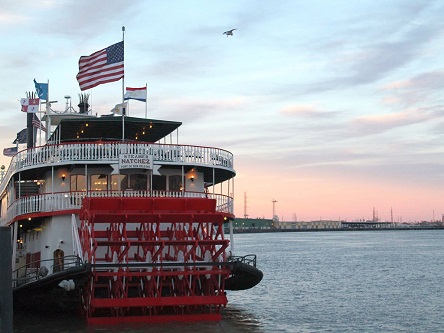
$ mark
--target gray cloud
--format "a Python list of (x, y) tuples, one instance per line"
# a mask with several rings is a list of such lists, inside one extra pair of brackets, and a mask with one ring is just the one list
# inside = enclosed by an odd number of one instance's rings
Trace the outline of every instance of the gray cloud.
[[(136, 0), (127, 2), (123, 2), (118, 0), (102, 0), (96, 1), (79, 0), (75, 1), (54, 2), (54, 6), (58, 7), (59, 15), (52, 17), (45, 24), (45, 20), (41, 20), (37, 26), (36, 29), (42, 33), (49, 34), (56, 36), (64, 36), (90, 39), (112, 29), (116, 30), (116, 37), (121, 34), (121, 26), (132, 20), (130, 18), (137, 14), (137, 9), (143, 2)], [(58, 26), (64, 27), (62, 29), (54, 29)]]
[[(367, 85), (382, 80), (392, 73), (404, 67), (422, 57), (424, 48), (432, 43), (444, 30), (444, 24), (439, 14), (444, 9), (441, 3), (433, 1), (423, 1), (397, 7), (397, 12), (390, 12), (380, 11), (352, 17), (346, 22), (340, 22), (340, 30), (334, 29), (334, 35), (328, 34), (328, 29), (315, 40), (307, 40), (290, 43), (289, 49), (296, 54), (308, 57), (318, 65), (316, 72), (324, 77), (311, 80), (311, 75), (306, 75), (306, 82), (273, 89), (274, 94), (297, 96), (353, 88), (360, 85)], [(330, 58), (325, 58), (323, 54), (328, 54)], [(333, 25), (338, 22), (326, 22)], [(311, 50), (310, 55), (304, 50)], [(299, 78), (302, 73), (295, 73)]]
[(444, 71), (433, 71), (431, 72), (426, 72), (418, 74), (410, 79), (401, 81), (393, 82), (384, 85), (381, 91), (386, 93), (387, 97), (383, 101), (389, 105), (401, 107), (408, 107), (417, 104), (422, 105), (432, 97), (436, 100), (444, 100), (440, 98), (442, 90), (444, 89)]

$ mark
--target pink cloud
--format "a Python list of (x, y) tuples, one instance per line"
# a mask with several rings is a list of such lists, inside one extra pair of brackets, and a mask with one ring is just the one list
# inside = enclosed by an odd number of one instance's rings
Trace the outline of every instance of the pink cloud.
[(395, 113), (376, 115), (364, 116), (356, 118), (352, 121), (352, 124), (356, 129), (365, 133), (372, 132), (379, 132), (394, 128), (426, 121), (432, 116), (423, 110), (419, 109), (412, 109), (410, 110)]
[(314, 105), (310, 104), (302, 104), (298, 105), (294, 105), (286, 107), (280, 110), (281, 115), (289, 116), (294, 117), (292, 116), (313, 117), (317, 117), (322, 116), (326, 113)]

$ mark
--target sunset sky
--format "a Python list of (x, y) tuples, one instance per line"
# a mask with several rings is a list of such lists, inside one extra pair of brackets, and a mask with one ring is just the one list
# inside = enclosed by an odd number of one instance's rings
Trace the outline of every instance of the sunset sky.
[[(441, 220), (444, 208), (444, 2), (420, 0), (257, 1), (173, 0), (166, 1), (70, 0), (39, 0), (6, 1), (0, 2), (0, 31), (2, 43), (0, 50), (0, 103), (0, 146), (11, 147), (17, 133), (26, 126), (26, 115), (20, 111), (19, 101), (27, 91), (34, 91), (33, 79), (48, 83), (54, 110), (65, 109), (65, 95), (71, 95), (73, 104), (77, 104), (80, 91), (76, 78), (79, 56), (90, 54), (122, 40), (122, 26), (126, 26), (125, 43), (125, 85), (132, 87), (148, 86), (148, 118), (182, 121), (179, 143), (218, 147), (231, 151), (235, 157), (235, 214), (240, 216), (272, 218), (273, 202), (279, 219), (289, 221), (296, 220), (341, 219), (349, 221), (372, 218), (374, 208), (381, 220), (390, 221), (392, 211), (394, 221)], [(121, 99), (122, 85), (121, 81), (91, 89), (94, 113), (107, 114)], [(133, 100), (130, 105), (130, 115), (144, 117), (144, 104)], [(0, 163), (9, 166), (10, 157), (0, 156)], [(234, 36), (227, 37), (223, 32), (234, 28)]]

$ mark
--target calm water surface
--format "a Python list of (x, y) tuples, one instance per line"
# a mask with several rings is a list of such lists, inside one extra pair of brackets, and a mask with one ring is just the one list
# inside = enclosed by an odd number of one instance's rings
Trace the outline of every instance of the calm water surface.
[(237, 332), (256, 333), (291, 332), (444, 332), (444, 244), (444, 230), (427, 231), (370, 231), (279, 233), (235, 235), (235, 255), (255, 253), (258, 257), (258, 266), (264, 273), (264, 278), (258, 286), (248, 291), (228, 292), (229, 303), (223, 314), (223, 321), (214, 323), (194, 323), (146, 324), (114, 326), (86, 326), (80, 318), (65, 316), (56, 316), (43, 320), (37, 316), (24, 317), (17, 314), (14, 320), (14, 333), (37, 332), (126, 332), (130, 333), (141, 332), (219, 333)]

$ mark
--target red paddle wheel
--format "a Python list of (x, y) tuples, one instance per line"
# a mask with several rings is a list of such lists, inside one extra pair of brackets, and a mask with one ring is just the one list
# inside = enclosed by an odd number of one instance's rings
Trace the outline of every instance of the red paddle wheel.
[(154, 322), (174, 320), (188, 321), (199, 320), (221, 320), (220, 307), (226, 305), (225, 282), (230, 272), (226, 262), (226, 250), (230, 241), (224, 239), (223, 224), (227, 214), (216, 211), (216, 201), (212, 199), (198, 198), (121, 198), (85, 198), (80, 213), (81, 224), (80, 233), (84, 257), (92, 266), (92, 273), (82, 291), (83, 310), (88, 322), (94, 324), (121, 322)]

